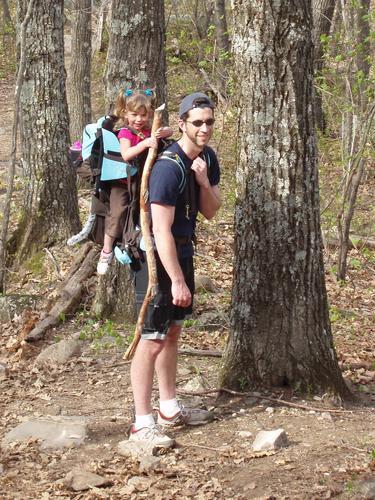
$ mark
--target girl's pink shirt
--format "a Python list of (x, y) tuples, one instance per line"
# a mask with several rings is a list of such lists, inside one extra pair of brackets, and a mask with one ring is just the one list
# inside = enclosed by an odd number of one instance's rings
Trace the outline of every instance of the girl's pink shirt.
[[(143, 139), (141, 138), (137, 135), (133, 134), (130, 130), (126, 128), (122, 128), (119, 132), (118, 135), (118, 139), (124, 138), (129, 140), (131, 144), (131, 147), (135, 146), (140, 143)], [(147, 138), (151, 136), (151, 130), (149, 129), (144, 129), (141, 131), (143, 135)]]

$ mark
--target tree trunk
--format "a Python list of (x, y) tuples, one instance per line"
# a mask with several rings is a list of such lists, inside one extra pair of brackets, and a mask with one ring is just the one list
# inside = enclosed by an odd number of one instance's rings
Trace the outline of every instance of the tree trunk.
[(96, 31), (94, 39), (93, 48), (92, 46), (93, 53), (97, 52), (101, 52), (104, 50), (103, 37), (103, 33), (106, 20), (108, 6), (107, 4), (107, 0), (101, 0), (100, 6), (98, 14), (97, 24)]
[(15, 243), (20, 257), (64, 239), (78, 231), (80, 226), (78, 209), (75, 173), (69, 168), (67, 156), (69, 141), (69, 129), (65, 87), (64, 51), (63, 38), (63, 0), (36, 0), (33, 12), (27, 28), (25, 49), (26, 67), (21, 93), (21, 110), (23, 130), (22, 148), (23, 152), (23, 165), (27, 182), (22, 216), (15, 238)]
[(287, 385), (295, 389), (309, 392), (328, 391), (341, 396), (348, 396), (349, 392), (342, 378), (333, 345), (325, 285), (319, 212), (319, 198), (315, 126), (312, 108), (313, 90), (313, 46), (311, 36), (311, 9), (309, 0), (301, 0), (288, 3), (272, 2), (259, 2), (255, 0), (235, 0), (234, 5), (234, 33), (233, 42), (240, 108), (237, 185), (237, 198), (235, 216), (235, 248), (234, 281), (232, 296), (231, 331), (226, 351), (221, 380), (222, 386), (231, 388), (263, 386), (267, 387)]
[[(322, 35), (327, 35), (330, 33), (334, 11), (336, 0), (313, 0), (313, 18), (314, 28), (313, 32), (314, 52), (314, 57), (315, 77), (320, 78), (323, 67), (323, 48), (320, 39)], [(314, 100), (316, 123), (320, 131), (324, 131), (326, 127), (325, 119), (322, 104), (322, 97), (320, 91), (316, 89)]]
[(72, 44), (70, 74), (69, 111), (70, 119), (70, 135), (73, 141), (81, 138), (84, 126), (91, 121), (91, 92), (90, 94), (91, 81), (91, 0), (77, 0), (73, 3)]
[(347, 71), (345, 82), (347, 101), (346, 105), (347, 109), (343, 115), (342, 140), (342, 145), (344, 165), (344, 185), (340, 210), (337, 217), (339, 238), (340, 243), (337, 260), (337, 278), (345, 281), (347, 272), (347, 258), (350, 245), (350, 229), (354, 213), (359, 188), (365, 173), (366, 163), (364, 153), (374, 117), (374, 110), (373, 93), (367, 91), (373, 87), (373, 81), (369, 78), (370, 70), (370, 26), (369, 22), (370, 0), (363, 0), (357, 5), (349, 2), (344, 5), (342, 10), (343, 18), (342, 26), (344, 30), (343, 37), (348, 53), (356, 55), (347, 62)]
[(216, 39), (219, 50), (224, 53), (229, 53), (230, 49), (228, 30), (227, 25), (225, 4), (225, 0), (215, 0), (215, 15), (216, 35)]
[(161, 103), (165, 102), (167, 93), (165, 76), (166, 64), (164, 48), (165, 42), (164, 13), (164, 2), (160, 0), (144, 0), (140, 2), (130, 2), (123, 0), (113, 0), (111, 18), (109, 29), (109, 45), (107, 59), (107, 66), (105, 79), (106, 83), (106, 96), (108, 105), (112, 106), (121, 88), (145, 88), (150, 87), (156, 89), (157, 101)]
[[(129, 88), (145, 88), (149, 86), (156, 89), (157, 100), (162, 104), (166, 99), (166, 70), (164, 46), (165, 42), (164, 9), (164, 2), (160, 0), (155, 1), (147, 0), (140, 2), (129, 2), (118, 0), (113, 0), (111, 18), (109, 25), (110, 33), (106, 77), (106, 99), (109, 109), (113, 104), (120, 89)], [(135, 292), (132, 280), (133, 276), (128, 266), (119, 265), (116, 261), (116, 265), (112, 264), (108, 273), (99, 280), (99, 285), (95, 303), (95, 309), (102, 317), (120, 317), (123, 321), (134, 322), (135, 318)]]
[(96, 315), (102, 318), (110, 318), (117, 322), (130, 323), (136, 323), (136, 310), (135, 295), (133, 279), (133, 274), (128, 266), (125, 266), (115, 261), (111, 266), (106, 275), (99, 277), (95, 300), (93, 306), (93, 310)]
[(9, 24), (9, 23), (12, 24), (12, 20), (7, 0), (2, 0), (1, 2), (3, 13), (3, 21), (4, 25)]

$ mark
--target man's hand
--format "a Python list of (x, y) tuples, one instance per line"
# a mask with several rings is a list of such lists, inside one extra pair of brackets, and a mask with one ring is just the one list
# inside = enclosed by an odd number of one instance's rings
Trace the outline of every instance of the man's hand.
[(159, 139), (160, 138), (165, 138), (170, 136), (173, 135), (173, 131), (170, 127), (166, 126), (162, 127), (160, 127), (156, 132), (155, 137)]
[(204, 188), (208, 188), (210, 185), (209, 180), (207, 174), (207, 164), (202, 158), (198, 157), (193, 161), (191, 168), (195, 173), (196, 183), (197, 181), (198, 185)]
[(144, 149), (151, 148), (157, 149), (158, 145), (157, 139), (155, 137), (151, 136), (152, 137), (147, 138), (139, 144), (143, 144), (144, 145)]
[(172, 285), (171, 289), (173, 301), (173, 304), (180, 307), (188, 307), (191, 303), (192, 297), (189, 289), (184, 281), (172, 281)]

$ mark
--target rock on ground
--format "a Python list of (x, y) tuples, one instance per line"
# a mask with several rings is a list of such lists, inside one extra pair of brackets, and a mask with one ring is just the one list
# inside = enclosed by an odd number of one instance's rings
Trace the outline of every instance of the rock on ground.
[(8, 322), (12, 320), (16, 315), (20, 315), (25, 308), (35, 308), (38, 301), (38, 297), (29, 295), (6, 295), (0, 297), (0, 324)]
[(0, 380), (3, 380), (7, 378), (8, 376), (9, 371), (7, 365), (5, 363), (1, 363), (0, 361)]
[(107, 486), (113, 483), (111, 481), (98, 475), (85, 470), (73, 470), (67, 474), (62, 483), (68, 488), (70, 488), (75, 491), (82, 491), (87, 490), (93, 487)]
[(253, 443), (252, 447), (253, 451), (264, 451), (273, 450), (288, 446), (288, 440), (286, 432), (282, 429), (278, 429), (271, 431), (260, 431), (257, 435)]
[(41, 440), (41, 448), (61, 449), (65, 447), (80, 446), (83, 442), (87, 435), (87, 417), (67, 417), (49, 418), (33, 419), (22, 423), (6, 434), (1, 444), (6, 448), (13, 442), (22, 441), (33, 439)]
[(60, 364), (64, 364), (71, 358), (75, 356), (79, 356), (81, 352), (81, 344), (79, 340), (71, 339), (67, 339), (59, 342), (55, 344), (51, 345), (45, 349), (39, 354), (35, 360), (36, 365), (41, 365), (47, 363)]

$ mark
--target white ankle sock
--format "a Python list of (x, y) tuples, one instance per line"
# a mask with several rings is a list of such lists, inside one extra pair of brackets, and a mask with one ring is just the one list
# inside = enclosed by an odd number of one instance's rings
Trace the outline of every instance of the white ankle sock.
[(160, 400), (160, 409), (161, 413), (167, 417), (171, 417), (175, 415), (176, 413), (180, 411), (180, 406), (179, 408), (178, 402), (176, 398), (175, 398), (168, 400), (163, 400), (165, 401)]
[(148, 414), (146, 415), (136, 415), (135, 420), (134, 426), (135, 430), (138, 430), (144, 427), (152, 426), (156, 423), (152, 414)]

